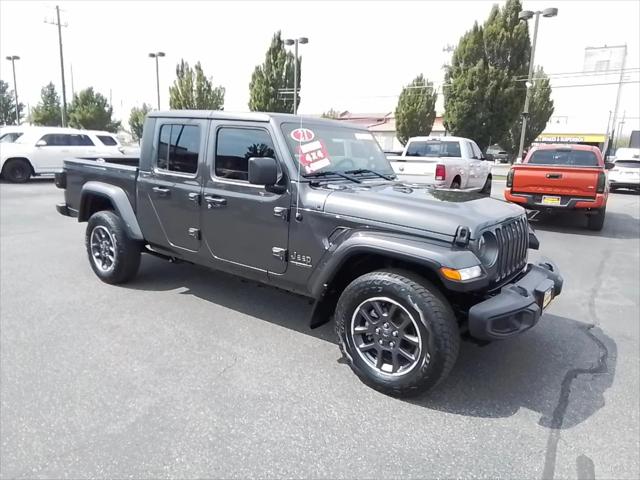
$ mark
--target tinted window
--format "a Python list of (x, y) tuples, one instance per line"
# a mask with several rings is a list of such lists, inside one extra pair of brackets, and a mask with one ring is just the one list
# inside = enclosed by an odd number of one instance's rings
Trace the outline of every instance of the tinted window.
[(598, 160), (595, 154), (591, 151), (575, 150), (539, 150), (534, 152), (528, 161), (529, 164), (552, 165), (574, 166), (595, 167), (599, 166)]
[(86, 135), (80, 134), (47, 134), (40, 139), (43, 140), (47, 143), (47, 146), (93, 146), (94, 144), (90, 138)]
[(411, 156), (440, 157), (461, 157), (460, 146), (459, 141), (439, 141), (434, 140), (430, 141), (414, 141), (409, 143), (406, 155)]
[(269, 133), (263, 130), (257, 129), (222, 128), (218, 132), (216, 146), (215, 175), (224, 178), (247, 181), (248, 179), (248, 159), (252, 157), (270, 157), (275, 158), (275, 150)]
[(157, 168), (176, 172), (193, 174), (197, 171), (199, 151), (200, 147), (200, 131), (198, 126), (192, 125), (165, 124), (161, 126), (158, 151)]
[(112, 146), (117, 145), (117, 143), (115, 139), (111, 136), (105, 135), (97, 135), (98, 139), (102, 142), (103, 145), (108, 146)]
[(615, 167), (632, 168), (639, 168), (640, 170), (640, 161), (630, 160), (619, 160), (615, 162)]
[(1, 135), (0, 137), (0, 143), (12, 143), (19, 138), (22, 134), (21, 132), (11, 132)]

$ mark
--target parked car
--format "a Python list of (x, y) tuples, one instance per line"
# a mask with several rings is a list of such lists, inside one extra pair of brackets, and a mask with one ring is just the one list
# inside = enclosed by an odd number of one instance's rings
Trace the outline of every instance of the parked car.
[(510, 163), (511, 157), (507, 152), (497, 145), (492, 145), (487, 148), (485, 156), (491, 159), (500, 163)]
[(527, 250), (539, 246), (522, 207), (472, 193), (439, 191), (426, 186), (413, 187), (395, 180), (392, 168), (370, 132), (340, 122), (282, 114), (178, 111), (149, 113), (145, 121), (139, 166), (124, 165), (105, 158), (98, 169), (94, 160), (65, 160), (63, 172), (56, 175), (56, 185), (64, 190), (64, 202), (56, 206), (60, 213), (88, 223), (85, 236), (88, 260), (96, 275), (105, 283), (118, 284), (135, 277), (142, 252), (175, 261), (181, 260), (240, 275), (312, 298), (315, 303), (309, 320), (311, 329), (328, 321), (333, 316), (345, 361), (364, 382), (388, 394), (405, 395), (430, 389), (447, 376), (457, 358), (461, 331), (481, 341), (505, 339), (533, 327), (550, 301), (561, 292), (563, 280), (553, 262), (528, 263)]
[(552, 144), (533, 147), (529, 152), (522, 163), (512, 166), (507, 176), (506, 188), (504, 193), (506, 200), (519, 204), (528, 209), (550, 212), (566, 212), (586, 214), (588, 219), (588, 227), (593, 230), (601, 230), (604, 224), (608, 192), (606, 169), (612, 168), (613, 164), (604, 161), (600, 150), (595, 147), (583, 145)]
[(615, 155), (613, 161), (621, 160), (629, 160), (640, 159), (640, 148), (621, 147), (616, 150)]
[(640, 192), (640, 160), (639, 156), (635, 158), (616, 160), (608, 176), (610, 191), (614, 191), (620, 188), (631, 189)]
[(96, 155), (112, 156), (121, 154), (121, 146), (114, 134), (108, 132), (83, 130), (55, 127), (32, 127), (12, 127), (6, 132), (2, 132), (0, 151), (0, 175), (10, 182), (19, 183), (28, 181), (31, 176), (47, 174), (52, 174), (62, 169), (63, 158)]
[(401, 156), (389, 157), (393, 170), (401, 180), (412, 183), (433, 185), (438, 188), (463, 189), (481, 192), (486, 195), (490, 195), (492, 182), (491, 169), (491, 164), (474, 141), (466, 138), (447, 136), (437, 137), (414, 137), (409, 139)]

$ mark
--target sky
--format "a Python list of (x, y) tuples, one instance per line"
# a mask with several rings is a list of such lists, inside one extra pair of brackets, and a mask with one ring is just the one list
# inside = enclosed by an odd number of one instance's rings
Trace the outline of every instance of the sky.
[[(447, 45), (456, 45), (461, 35), (477, 21), (483, 22), (496, 1), (241, 1), (148, 1), (59, 1), (62, 22), (69, 25), (62, 29), (68, 102), (72, 92), (91, 86), (112, 100), (116, 118), (126, 121), (131, 108), (146, 102), (156, 106), (155, 63), (147, 53), (161, 51), (167, 54), (160, 62), (161, 107), (168, 108), (168, 87), (175, 77), (175, 67), (182, 57), (191, 64), (200, 61), (206, 74), (226, 88), (225, 111), (248, 111), (249, 83), (254, 66), (262, 62), (273, 33), (280, 29), (285, 37), (308, 36), (309, 43), (300, 47), (302, 62), (301, 113), (321, 113), (331, 108), (359, 112), (393, 112), (401, 88), (421, 72), (438, 86), (443, 80), (443, 68), (451, 54), (443, 50)], [(523, 0), (524, 9), (539, 10), (552, 6), (560, 9), (556, 18), (541, 18), (535, 61), (551, 74), (582, 71), (585, 47), (627, 44), (628, 52), (625, 69), (640, 68), (640, 0)], [(57, 27), (44, 22), (55, 18), (55, 2), (0, 0), (0, 78), (13, 85), (11, 63), (4, 59), (8, 55), (20, 55), (16, 68), (19, 100), (32, 107), (38, 103), (41, 87), (51, 81), (61, 90)], [(617, 82), (618, 77), (558, 77), (553, 80), (557, 116), (582, 121), (589, 119), (585, 128), (604, 130), (608, 110), (613, 110), (617, 86), (565, 88), (561, 85)], [(626, 112), (625, 130), (640, 126), (640, 83), (628, 83), (623, 86), (619, 116)], [(638, 69), (625, 74), (625, 81), (638, 81)]]

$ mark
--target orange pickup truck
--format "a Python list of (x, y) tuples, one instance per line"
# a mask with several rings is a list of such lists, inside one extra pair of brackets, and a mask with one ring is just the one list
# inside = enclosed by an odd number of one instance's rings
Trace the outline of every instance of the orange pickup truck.
[(504, 193), (506, 200), (522, 205), (526, 209), (550, 212), (564, 211), (581, 212), (587, 215), (589, 228), (593, 230), (601, 230), (603, 226), (608, 195), (608, 186), (606, 170), (613, 167), (613, 163), (605, 162), (599, 149), (589, 145), (539, 145), (531, 149), (521, 164), (515, 164), (510, 170), (507, 177), (507, 185)]

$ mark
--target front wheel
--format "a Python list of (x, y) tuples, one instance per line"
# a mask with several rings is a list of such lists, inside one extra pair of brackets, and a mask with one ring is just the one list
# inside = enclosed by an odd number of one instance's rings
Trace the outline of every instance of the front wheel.
[(336, 328), (343, 355), (354, 372), (364, 383), (384, 393), (396, 396), (407, 396), (430, 390), (447, 376), (454, 364), (458, 354), (460, 339), (456, 319), (449, 304), (436, 288), (425, 280), (408, 272), (376, 271), (357, 278), (342, 293), (335, 312)]
[(487, 196), (490, 196), (492, 188), (492, 178), (489, 174), (482, 189), (480, 193)]
[(127, 235), (122, 219), (112, 211), (101, 211), (92, 215), (88, 222), (85, 239), (87, 252), (90, 264), (95, 274), (105, 283), (114, 284), (124, 283), (135, 276), (139, 267), (141, 252), (140, 244)]

